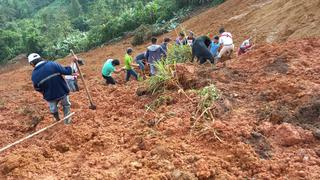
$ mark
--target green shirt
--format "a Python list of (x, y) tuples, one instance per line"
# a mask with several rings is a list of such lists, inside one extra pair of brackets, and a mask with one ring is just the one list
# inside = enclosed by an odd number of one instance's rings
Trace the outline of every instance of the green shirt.
[(132, 69), (131, 64), (133, 60), (133, 59), (130, 55), (126, 54), (124, 59), (125, 69), (127, 70), (131, 70)]
[(102, 75), (109, 77), (110, 77), (115, 70), (115, 68), (112, 64), (113, 59), (112, 61), (112, 59), (108, 59), (104, 64), (102, 70)]

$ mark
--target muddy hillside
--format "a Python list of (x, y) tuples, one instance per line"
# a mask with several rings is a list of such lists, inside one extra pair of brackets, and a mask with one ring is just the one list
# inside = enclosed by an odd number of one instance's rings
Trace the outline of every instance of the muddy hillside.
[[(83, 70), (94, 100), (97, 105), (97, 110), (88, 110), (88, 103), (82, 83), (80, 92), (71, 94), (72, 110), (75, 114), (71, 126), (60, 124), (0, 154), (0, 179), (231, 179), (320, 179), (320, 60), (319, 15), (319, 1), (313, 0), (306, 2), (299, 1), (261, 0), (228, 0), (221, 5), (206, 11), (181, 24), (184, 28), (193, 30), (197, 34), (216, 32), (222, 24), (234, 34), (237, 45), (247, 36), (255, 36), (257, 45), (249, 53), (226, 62), (226, 66), (219, 62), (214, 69), (210, 64), (200, 66), (195, 63), (177, 64), (175, 73), (177, 86), (169, 84), (163, 93), (140, 93), (145, 86), (145, 82), (132, 81), (124, 84), (124, 73), (115, 75), (120, 84), (113, 86), (106, 86), (100, 74), (102, 64), (107, 57), (123, 59), (124, 51), (130, 44), (131, 38), (78, 55), (86, 60)], [(53, 123), (46, 103), (40, 94), (33, 89), (30, 78), (32, 67), (25, 66), (0, 74), (0, 148)], [(199, 92), (213, 84), (219, 96), (210, 109), (203, 110), (199, 104)], [(136, 53), (143, 51), (148, 43), (134, 48)], [(70, 56), (58, 61), (65, 65), (69, 64)], [(175, 36), (175, 32), (171, 32), (163, 36)]]

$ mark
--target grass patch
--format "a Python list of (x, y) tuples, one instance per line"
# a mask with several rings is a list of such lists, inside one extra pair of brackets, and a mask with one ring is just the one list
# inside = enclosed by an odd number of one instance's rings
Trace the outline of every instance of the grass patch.
[(172, 64), (175, 63), (180, 63), (191, 62), (192, 58), (192, 50), (191, 46), (172, 45), (168, 50), (167, 58)]
[(165, 60), (158, 61), (155, 65), (157, 72), (155, 76), (150, 77), (148, 81), (147, 80), (148, 87), (148, 91), (152, 93), (153, 94), (157, 92), (162, 92), (164, 91), (166, 87), (170, 86), (170, 85), (175, 83), (174, 72), (175, 72), (175, 68), (168, 59), (163, 59)]
[(152, 94), (156, 93), (157, 92), (163, 92), (166, 88), (169, 89), (175, 87), (181, 88), (180, 87), (179, 82), (175, 75), (176, 69), (176, 64), (179, 63), (184, 63), (192, 60), (191, 46), (181, 46), (173, 45), (168, 48), (168, 52), (167, 57), (159, 61), (155, 64), (157, 71), (156, 75), (151, 77), (147, 82), (148, 84), (148, 91)]
[(199, 110), (204, 111), (206, 109), (211, 107), (215, 101), (219, 99), (220, 96), (219, 93), (218, 89), (214, 86), (216, 85), (211, 84), (211, 85), (205, 87), (198, 92), (199, 98), (200, 96), (200, 102), (199, 100), (198, 106)]

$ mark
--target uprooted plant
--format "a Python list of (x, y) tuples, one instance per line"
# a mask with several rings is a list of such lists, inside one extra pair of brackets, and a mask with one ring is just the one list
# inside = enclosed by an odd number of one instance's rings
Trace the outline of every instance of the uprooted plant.
[[(207, 86), (202, 89), (198, 91), (198, 95), (199, 99), (195, 114), (196, 119), (193, 123), (190, 134), (194, 128), (195, 129), (198, 122), (202, 119), (208, 119), (214, 121), (214, 117), (212, 111), (214, 108), (214, 102), (220, 98), (220, 94), (218, 90), (215, 86), (216, 85), (210, 84), (212, 85)], [(199, 127), (199, 136), (201, 137), (208, 134), (213, 134), (214, 138), (218, 139), (220, 142), (221, 140), (218, 136), (216, 131), (214, 128), (207, 126), (204, 127)]]
[(213, 108), (212, 106), (215, 101), (219, 99), (220, 95), (219, 96), (219, 92), (215, 86), (216, 85), (211, 84), (211, 85), (205, 87), (198, 92), (198, 95), (200, 99), (197, 106), (196, 115), (200, 113), (201, 111), (201, 115), (198, 117), (200, 118), (203, 116), (211, 118), (212, 120), (214, 119), (211, 110)]
[(175, 80), (174, 76), (175, 66), (170, 63), (168, 59), (164, 59), (160, 61), (158, 61), (155, 65), (155, 66), (157, 70), (157, 74), (151, 77), (150, 78), (147, 82), (148, 84), (148, 91), (152, 93), (153, 94), (156, 92), (162, 92), (168, 87), (172, 86), (172, 84), (175, 84)]
[(190, 61), (192, 57), (191, 48), (190, 46), (182, 46), (172, 45), (174, 46), (169, 46), (167, 56), (168, 57), (164, 58), (156, 63), (155, 66), (157, 70), (157, 74), (156, 75), (151, 77), (147, 82), (147, 92), (153, 94), (157, 92), (162, 92), (167, 89), (168, 90), (170, 90), (178, 88), (180, 93), (181, 91), (188, 99), (192, 101), (187, 95), (184, 91), (179, 81), (177, 71), (177, 63), (184, 63)]

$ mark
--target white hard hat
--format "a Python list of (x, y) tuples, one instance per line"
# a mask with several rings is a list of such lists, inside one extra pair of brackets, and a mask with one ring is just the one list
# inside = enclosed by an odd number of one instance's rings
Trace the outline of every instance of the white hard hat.
[(33, 53), (29, 55), (28, 58), (28, 62), (30, 63), (35, 60), (41, 58), (41, 56), (40, 55), (36, 53)]

